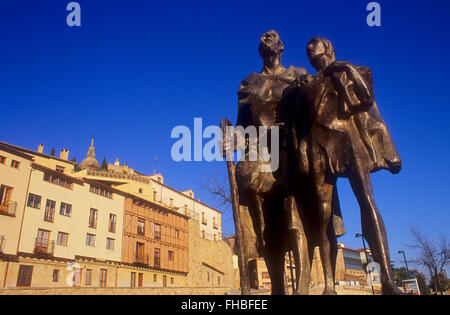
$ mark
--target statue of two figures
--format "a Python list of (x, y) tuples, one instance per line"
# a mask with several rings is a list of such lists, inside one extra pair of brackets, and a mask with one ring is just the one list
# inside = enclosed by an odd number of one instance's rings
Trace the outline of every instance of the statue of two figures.
[[(383, 294), (401, 294), (393, 281), (385, 226), (376, 205), (369, 174), (384, 168), (394, 174), (401, 170), (401, 161), (375, 102), (371, 71), (367, 68), (336, 60), (333, 46), (329, 40), (315, 36), (308, 44), (306, 50), (310, 63), (317, 71), (315, 75), (309, 74), (305, 69), (292, 66), (286, 69), (280, 62), (284, 47), (277, 31), (268, 31), (261, 37), (259, 52), (264, 64), (261, 73), (251, 73), (240, 85), (238, 92), (238, 114), (236, 126), (249, 127), (278, 127), (278, 144), (276, 148), (268, 142), (268, 151), (278, 150), (279, 166), (270, 172), (262, 171), (263, 159), (248, 159), (251, 140), (244, 141), (243, 156), (237, 164), (228, 162), (231, 189), (235, 191), (233, 209), (235, 217), (248, 210), (256, 237), (256, 249), (264, 259), (269, 272), (273, 294), (287, 294), (284, 270), (286, 252), (292, 252), (295, 260), (295, 277), (294, 294), (308, 294), (314, 248), (318, 246), (323, 267), (325, 287), (323, 294), (335, 294), (335, 271), (337, 255), (337, 238), (345, 233), (336, 186), (337, 177), (348, 178), (360, 207), (363, 237), (367, 240), (374, 259), (379, 265)], [(224, 133), (224, 155), (237, 150), (239, 145)], [(250, 244), (244, 244), (241, 227), (237, 225), (236, 233), (241, 242), (237, 242), (239, 253), (245, 258), (246, 249)], [(231, 122), (225, 119), (220, 122), (223, 129)], [(256, 142), (261, 141), (262, 135), (258, 135)], [(248, 268), (245, 262), (239, 268)]]

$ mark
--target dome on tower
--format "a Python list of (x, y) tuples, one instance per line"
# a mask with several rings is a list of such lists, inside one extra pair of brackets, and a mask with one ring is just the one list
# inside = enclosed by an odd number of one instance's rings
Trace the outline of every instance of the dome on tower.
[(80, 167), (83, 169), (89, 168), (100, 169), (100, 165), (96, 159), (95, 156), (94, 140), (92, 137), (91, 143), (91, 147), (90, 145), (87, 155), (87, 157), (80, 163)]

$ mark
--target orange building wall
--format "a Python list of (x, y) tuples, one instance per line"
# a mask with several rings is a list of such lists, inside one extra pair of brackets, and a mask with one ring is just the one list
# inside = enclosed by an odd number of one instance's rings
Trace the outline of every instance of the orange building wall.
[[(126, 197), (125, 202), (124, 230), (123, 238), (122, 261), (131, 264), (136, 263), (136, 242), (144, 243), (144, 265), (154, 268), (158, 268), (154, 263), (154, 252), (155, 248), (160, 249), (160, 269), (169, 271), (187, 273), (189, 269), (188, 244), (188, 218), (184, 216), (168, 211), (160, 206), (147, 202), (137, 201)], [(145, 223), (145, 231), (144, 235), (137, 234), (138, 226), (138, 220), (143, 220)], [(155, 223), (160, 225), (161, 240), (156, 240), (154, 236), (154, 227)], [(173, 251), (174, 255), (173, 261), (169, 261), (169, 257), (168, 251)], [(175, 238), (177, 229), (180, 238)]]

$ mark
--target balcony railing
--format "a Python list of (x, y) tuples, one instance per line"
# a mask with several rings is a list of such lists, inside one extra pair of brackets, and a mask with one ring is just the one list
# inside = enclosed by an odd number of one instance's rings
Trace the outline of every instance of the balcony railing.
[(15, 217), (16, 214), (17, 202), (11, 201), (9, 201), (2, 204), (0, 204), (0, 214), (10, 216)]
[(4, 236), (0, 236), (0, 253), (3, 253), (4, 251), (5, 244), (6, 242), (6, 238)]
[(134, 263), (137, 264), (149, 265), (149, 256), (147, 255), (140, 254), (136, 255), (134, 259)]
[(54, 254), (55, 242), (55, 241), (46, 240), (46, 239), (37, 238), (35, 244), (34, 252), (38, 254), (54, 255), (52, 254)]

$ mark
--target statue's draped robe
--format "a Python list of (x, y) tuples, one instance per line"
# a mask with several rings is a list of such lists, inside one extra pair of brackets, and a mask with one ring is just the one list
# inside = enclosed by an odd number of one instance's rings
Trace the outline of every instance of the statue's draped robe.
[[(304, 133), (301, 146), (309, 148), (300, 152), (304, 170), (308, 168), (308, 159), (307, 154), (314, 152), (320, 156), (326, 164), (328, 171), (338, 177), (349, 177), (349, 172), (356, 159), (371, 172), (386, 168), (394, 173), (400, 171), (401, 161), (391, 137), (375, 102), (368, 105), (363, 105), (356, 95), (352, 83), (344, 72), (335, 73), (330, 77), (326, 77), (320, 71), (300, 92), (304, 104), (309, 104), (303, 109), (303, 115), (313, 119), (310, 123), (303, 118), (298, 124)], [(373, 94), (373, 85), (371, 72), (369, 68), (358, 66), (354, 66), (363, 78), (372, 96)]]

